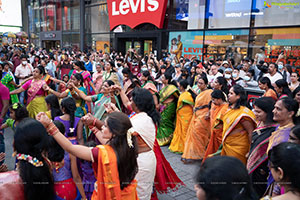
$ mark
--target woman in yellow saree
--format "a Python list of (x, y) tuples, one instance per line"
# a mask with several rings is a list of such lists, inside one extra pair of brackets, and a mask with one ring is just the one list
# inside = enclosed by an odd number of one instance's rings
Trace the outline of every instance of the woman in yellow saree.
[(196, 97), (194, 109), (194, 113), (190, 122), (187, 133), (186, 138), (183, 155), (182, 156), (181, 161), (185, 163), (190, 163), (194, 161), (201, 160), (204, 156), (205, 150), (207, 145), (209, 141), (210, 133), (210, 122), (208, 116), (209, 108), (209, 104), (211, 100), (211, 94), (213, 90), (207, 88), (208, 81), (206, 76), (201, 76), (198, 82), (198, 86), (201, 91), (199, 95)]
[(252, 139), (252, 131), (256, 128), (255, 115), (251, 110), (244, 106), (247, 100), (247, 96), (243, 87), (239, 85), (236, 85), (231, 88), (229, 92), (228, 99), (230, 104), (229, 109), (222, 117), (223, 124), (222, 143), (223, 147), (220, 155), (236, 157), (245, 164), (247, 160), (246, 156), (249, 152)]
[(26, 90), (28, 90), (27, 92), (28, 96), (27, 101), (27, 109), (29, 113), (29, 117), (34, 118), (40, 112), (46, 112), (47, 110), (47, 106), (45, 100), (45, 92), (43, 88), (43, 86), (47, 84), (46, 83), (43, 79), (42, 81), (43, 74), (45, 74), (45, 69), (41, 66), (39, 66), (33, 70), (33, 79), (28, 81), (19, 88), (15, 90), (10, 92), (10, 95), (17, 94), (22, 92)]
[(182, 93), (181, 94), (178, 101), (177, 106), (176, 125), (175, 130), (173, 134), (173, 138), (169, 147), (170, 151), (174, 152), (175, 153), (183, 153), (185, 140), (188, 127), (189, 127), (190, 121), (193, 115), (193, 112), (194, 100), (191, 93), (188, 91), (186, 91), (188, 84), (187, 80), (181, 80), (179, 83), (179, 88)]
[(169, 144), (171, 142), (173, 134), (175, 127), (174, 123), (176, 115), (176, 105), (179, 94), (179, 91), (171, 82), (172, 77), (167, 74), (168, 75), (162, 75), (162, 81), (165, 86), (160, 92), (160, 104), (161, 122), (159, 128), (158, 126), (157, 135), (157, 140), (159, 145), (162, 146)]
[(220, 121), (220, 119), (224, 113), (228, 110), (228, 104), (226, 101), (226, 94), (220, 90), (214, 90), (211, 95), (212, 99), (212, 102), (210, 112), (211, 133), (210, 141), (209, 141), (205, 154), (203, 161), (204, 162), (207, 157), (217, 151), (222, 142), (222, 138), (223, 126), (222, 121)]

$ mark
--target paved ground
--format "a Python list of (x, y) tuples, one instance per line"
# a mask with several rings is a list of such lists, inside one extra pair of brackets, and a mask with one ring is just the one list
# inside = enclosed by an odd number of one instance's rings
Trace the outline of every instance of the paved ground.
[[(169, 162), (179, 178), (184, 182), (186, 186), (180, 187), (177, 191), (168, 193), (169, 194), (158, 194), (158, 196), (159, 200), (197, 200), (196, 195), (194, 189), (194, 176), (195, 174), (198, 170), (198, 166), (197, 164), (193, 164), (185, 165), (180, 161), (181, 156), (177, 154), (172, 153), (169, 151), (167, 146), (161, 148), (166, 158)], [(13, 148), (12, 150), (13, 133), (11, 129), (6, 129), (4, 133), (5, 138), (6, 152), (6, 158), (5, 162), (7, 165), (9, 170), (13, 170), (14, 168), (15, 158), (12, 158)]]

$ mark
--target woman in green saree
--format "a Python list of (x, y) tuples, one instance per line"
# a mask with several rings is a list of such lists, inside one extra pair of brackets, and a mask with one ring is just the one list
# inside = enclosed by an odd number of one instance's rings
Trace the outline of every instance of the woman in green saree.
[(158, 126), (157, 135), (158, 144), (161, 146), (167, 145), (171, 142), (173, 134), (175, 127), (176, 109), (178, 97), (179, 97), (179, 91), (176, 86), (172, 84), (172, 78), (171, 76), (167, 74), (163, 74), (162, 77), (162, 81), (164, 85), (160, 92), (160, 104), (161, 122), (159, 128)]
[(118, 99), (114, 93), (110, 90), (110, 86), (115, 85), (115, 83), (114, 82), (110, 80), (105, 80), (99, 92), (99, 94), (90, 96), (88, 96), (83, 92), (79, 91), (79, 89), (75, 86), (74, 88), (75, 90), (79, 95), (82, 99), (88, 102), (94, 102), (95, 104), (93, 113), (94, 117), (98, 118), (98, 119), (103, 121), (107, 116), (108, 113), (106, 113), (105, 106), (106, 105), (112, 103), (116, 104), (116, 105), (120, 110), (120, 105)]
[[(6, 62), (5, 62), (1, 64), (2, 68), (2, 76), (1, 83), (6, 86), (9, 90), (10, 92), (14, 90), (18, 87), (14, 80), (14, 78), (12, 74), (9, 70), (9, 64)], [(11, 96), (10, 94), (11, 102), (12, 104), (20, 102), (19, 101), (17, 94), (12, 94)]]

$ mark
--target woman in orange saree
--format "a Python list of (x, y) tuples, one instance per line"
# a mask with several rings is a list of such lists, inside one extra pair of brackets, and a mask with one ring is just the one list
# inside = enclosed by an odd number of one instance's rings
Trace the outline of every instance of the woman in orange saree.
[(169, 147), (169, 149), (171, 152), (183, 154), (184, 146), (187, 130), (189, 126), (193, 113), (194, 100), (190, 92), (186, 91), (188, 84), (187, 80), (181, 80), (179, 83), (179, 88), (182, 93), (181, 94), (178, 101), (177, 106), (176, 124), (174, 133), (173, 134), (173, 138)]
[(218, 149), (222, 142), (222, 138), (223, 126), (222, 122), (220, 119), (223, 114), (228, 110), (228, 105), (226, 102), (226, 94), (224, 93), (220, 90), (214, 90), (211, 95), (212, 99), (212, 102), (210, 112), (211, 135), (203, 160), (203, 163), (207, 157), (211, 154), (215, 153)]
[(263, 97), (271, 97), (276, 101), (278, 98), (276, 92), (273, 87), (269, 78), (267, 77), (262, 77), (259, 81), (259, 87), (260, 89), (265, 91), (265, 94), (264, 92)]
[(245, 91), (243, 87), (239, 85), (236, 85), (231, 88), (229, 92), (228, 99), (230, 104), (229, 109), (222, 117), (223, 124), (222, 143), (223, 147), (220, 155), (236, 157), (245, 164), (247, 160), (246, 156), (249, 152), (252, 139), (252, 131), (256, 128), (255, 115), (251, 110), (244, 106), (246, 102), (247, 98)]
[[(108, 117), (104, 123), (98, 120), (95, 124), (93, 121), (94, 126), (89, 126), (97, 138), (103, 145), (99, 145), (91, 149), (88, 147), (80, 145), (73, 145), (57, 128), (45, 113), (38, 113), (37, 118), (46, 128), (48, 133), (57, 141), (60, 146), (71, 154), (81, 159), (93, 162), (94, 173), (97, 178), (95, 185), (95, 189), (92, 196), (92, 200), (137, 200), (136, 182), (134, 179), (138, 169), (137, 162), (137, 146), (136, 137), (131, 134), (134, 132), (129, 118), (124, 113), (118, 112), (112, 112)], [(91, 120), (88, 114), (82, 118), (84, 122), (88, 123)], [(96, 127), (100, 122), (103, 128), (100, 132)]]
[(211, 100), (211, 94), (213, 90), (207, 88), (208, 81), (206, 77), (202, 76), (198, 82), (198, 86), (202, 92), (197, 96), (195, 102), (194, 113), (190, 122), (187, 133), (186, 138), (185, 145), (181, 161), (185, 163), (189, 163), (197, 160), (201, 160), (204, 156), (206, 147), (209, 141), (210, 133), (210, 122), (208, 118), (209, 106), (208, 106)]

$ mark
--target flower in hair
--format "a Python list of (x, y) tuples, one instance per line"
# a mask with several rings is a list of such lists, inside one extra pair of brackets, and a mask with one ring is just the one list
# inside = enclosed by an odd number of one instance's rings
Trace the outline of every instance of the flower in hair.
[(129, 130), (128, 128), (127, 135), (127, 142), (129, 147), (132, 148), (134, 147), (132, 141), (132, 134), (136, 131), (132, 128), (130, 128)]
[(38, 159), (29, 155), (23, 154), (18, 153), (16, 156), (17, 160), (22, 160), (26, 161), (36, 167), (40, 167), (43, 166), (43, 162), (38, 160)]

